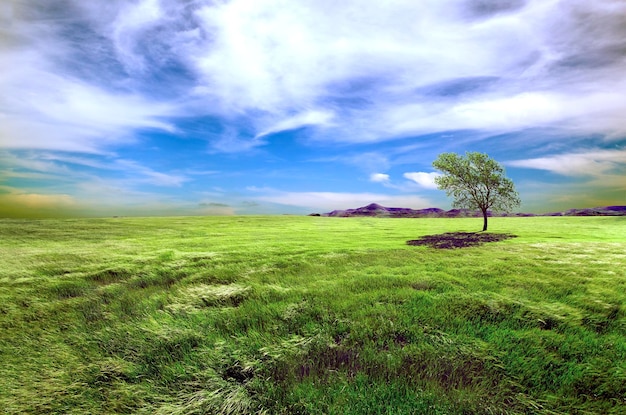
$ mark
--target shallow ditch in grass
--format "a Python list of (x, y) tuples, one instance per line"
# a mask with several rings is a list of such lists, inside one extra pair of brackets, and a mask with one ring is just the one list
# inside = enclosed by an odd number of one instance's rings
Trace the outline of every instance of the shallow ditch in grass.
[(517, 235), (500, 233), (466, 232), (451, 232), (449, 233), (431, 235), (426, 235), (414, 240), (410, 240), (406, 242), (408, 245), (421, 246), (423, 245), (438, 249), (449, 249), (469, 247), (480, 245), (484, 243), (501, 241), (503, 240), (517, 237)]

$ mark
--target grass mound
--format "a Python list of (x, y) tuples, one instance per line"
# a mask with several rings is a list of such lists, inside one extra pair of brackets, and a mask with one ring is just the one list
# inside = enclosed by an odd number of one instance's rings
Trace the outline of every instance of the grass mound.
[(496, 242), (507, 239), (516, 237), (518, 235), (497, 233), (483, 233), (461, 232), (450, 232), (448, 233), (430, 235), (426, 235), (416, 240), (411, 240), (407, 241), (407, 244), (417, 246), (426, 245), (438, 249), (446, 249), (461, 248), (475, 246), (488, 242)]

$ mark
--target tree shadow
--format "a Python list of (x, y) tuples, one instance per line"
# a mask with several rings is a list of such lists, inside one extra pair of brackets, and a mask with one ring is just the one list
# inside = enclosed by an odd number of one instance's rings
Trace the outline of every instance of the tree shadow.
[(517, 235), (509, 234), (489, 233), (453, 232), (452, 233), (448, 233), (432, 235), (426, 235), (414, 240), (410, 240), (406, 242), (409, 245), (419, 246), (424, 245), (439, 249), (448, 249), (461, 248), (475, 246), (490, 242), (494, 242), (517, 237)]

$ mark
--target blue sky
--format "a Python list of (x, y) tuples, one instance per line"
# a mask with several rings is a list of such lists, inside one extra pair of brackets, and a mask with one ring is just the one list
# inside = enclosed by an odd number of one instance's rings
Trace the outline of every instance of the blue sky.
[(611, 0), (397, 0), (393, 1), (261, 0), (2, 0), (0, 10), (0, 217), (312, 213), (362, 206), (375, 201), (386, 206), (450, 208), (450, 201), (433, 184), (432, 161), (442, 152), (482, 151), (501, 162), (517, 187), (523, 202), (520, 211), (538, 212), (626, 203), (626, 2)]

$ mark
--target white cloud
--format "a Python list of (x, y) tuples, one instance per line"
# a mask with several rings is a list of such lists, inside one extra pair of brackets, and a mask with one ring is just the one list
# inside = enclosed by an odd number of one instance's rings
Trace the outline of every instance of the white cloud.
[[(106, 55), (107, 46), (103, 39), (92, 35), (86, 30), (77, 35), (66, 30), (59, 22), (72, 23), (80, 18), (69, 13), (77, 11), (71, 5), (66, 8), (38, 8), (27, 2), (18, 2), (11, 5), (14, 18), (9, 26), (2, 31), (8, 40), (0, 45), (0, 60), (7, 63), (0, 73), (0, 133), (0, 147), (89, 152), (104, 152), (116, 145), (132, 142), (136, 131), (142, 129), (153, 129), (175, 132), (175, 126), (164, 119), (178, 114), (178, 110), (174, 105), (156, 100), (124, 86), (124, 80), (114, 79), (111, 65), (111, 57)], [(54, 13), (68, 12), (63, 18), (51, 18), (44, 13)], [(117, 6), (113, 4), (111, 8), (101, 12), (100, 19)], [(89, 58), (97, 59), (99, 62), (89, 62)]]
[(420, 186), (427, 189), (437, 189), (437, 185), (435, 183), (434, 179), (442, 175), (436, 172), (432, 172), (428, 173), (424, 172), (408, 172), (403, 174), (403, 177), (412, 181), (416, 183)]
[(372, 173), (370, 176), (370, 180), (371, 182), (380, 183), (387, 183), (390, 181), (390, 177), (388, 174), (378, 173)]
[(151, 27), (158, 25), (164, 17), (164, 11), (160, 8), (158, 0), (145, 0), (134, 3), (130, 3), (124, 4), (111, 25), (112, 35), (117, 53), (120, 59), (128, 70), (141, 72), (145, 70), (146, 63), (144, 58), (138, 50), (138, 43), (141, 42), (141, 34)]
[[(517, 7), (501, 7), (491, 14), (467, 1), (400, 1), (363, 6), (360, 2), (350, 1), (332, 5), (332, 13), (328, 12), (328, 2), (265, 0), (254, 2), (235, 0), (214, 6), (206, 6), (197, 12), (203, 30), (212, 34), (211, 41), (194, 55), (193, 63), (209, 95), (228, 108), (263, 110), (275, 124), (295, 122), (284, 116), (287, 108), (317, 105), (337, 97), (362, 99), (367, 104), (348, 108), (338, 105), (334, 133), (319, 134), (318, 139), (362, 142), (453, 129), (483, 129), (499, 132), (542, 126), (574, 127), (582, 132), (599, 131), (606, 134), (624, 133), (626, 128), (621, 116), (626, 106), (617, 92), (626, 86), (621, 75), (626, 68), (626, 61), (610, 49), (619, 44), (622, 29), (611, 32), (602, 29), (602, 25), (625, 16), (626, 8), (608, 0), (591, 5), (546, 1), (518, 2)], [(493, 85), (479, 86), (457, 98), (452, 87), (447, 95), (432, 89), (445, 83), (462, 85), (482, 77), (492, 77)], [(598, 45), (605, 61), (584, 71), (574, 70), (574, 59), (583, 59), (587, 49), (593, 50)], [(598, 39), (581, 39), (578, 20), (585, 12), (588, 16), (584, 24), (598, 29), (601, 35)], [(570, 30), (564, 33), (553, 16), (561, 16)], [(263, 128), (261, 134), (274, 129)]]
[(612, 170), (617, 168), (626, 169), (626, 150), (592, 150), (582, 153), (569, 153), (556, 155), (552, 156), (529, 159), (508, 161), (505, 164), (509, 166), (545, 170), (568, 176), (599, 176), (607, 174)]
[(291, 130), (307, 126), (329, 126), (334, 115), (331, 111), (309, 110), (287, 118), (276, 123), (257, 135), (257, 138), (283, 131)]
[[(95, 152), (131, 140), (137, 129), (152, 128), (173, 131), (175, 127), (165, 119), (179, 114), (211, 114), (221, 116), (235, 129), (244, 118), (247, 133), (214, 141), (213, 150), (228, 152), (246, 151), (266, 143), (257, 139), (272, 133), (308, 126), (321, 128), (314, 138), (321, 141), (369, 142), (442, 131), (467, 129), (505, 132), (538, 127), (558, 128), (582, 134), (597, 133), (618, 141), (626, 135), (625, 102), (619, 91), (626, 90), (626, 62), (621, 45), (625, 35), (626, 3), (609, 0), (568, 2), (537, 0), (499, 2), (489, 7), (476, 0), (398, 0), (391, 2), (308, 0), (233, 0), (228, 2), (157, 0), (123, 1), (111, 0), (105, 8), (92, 2), (73, 0), (66, 8), (53, 10), (63, 18), (47, 18), (52, 9), (41, 9), (25, 2), (9, 3), (1, 15), (11, 15), (9, 29), (4, 29), (11, 39), (0, 51), (0, 60), (11, 63), (0, 73), (0, 126), (0, 146)], [(90, 28), (74, 34), (67, 30), (67, 21)], [(176, 97), (176, 107), (153, 98), (167, 95)], [(26, 14), (5, 12), (12, 7), (29, 9)], [(173, 76), (178, 82), (162, 82), (161, 76)], [(45, 18), (29, 20), (21, 16), (40, 14)]]
[(101, 152), (108, 147), (134, 140), (133, 134), (136, 129), (156, 129), (173, 132), (175, 127), (162, 119), (174, 114), (176, 109), (164, 103), (154, 102), (136, 94), (111, 92), (70, 77), (62, 76), (41, 68), (38, 59), (27, 54), (14, 56), (9, 61), (13, 63), (0, 73), (0, 88), (4, 92), (0, 97), (0, 147), (92, 152)]

